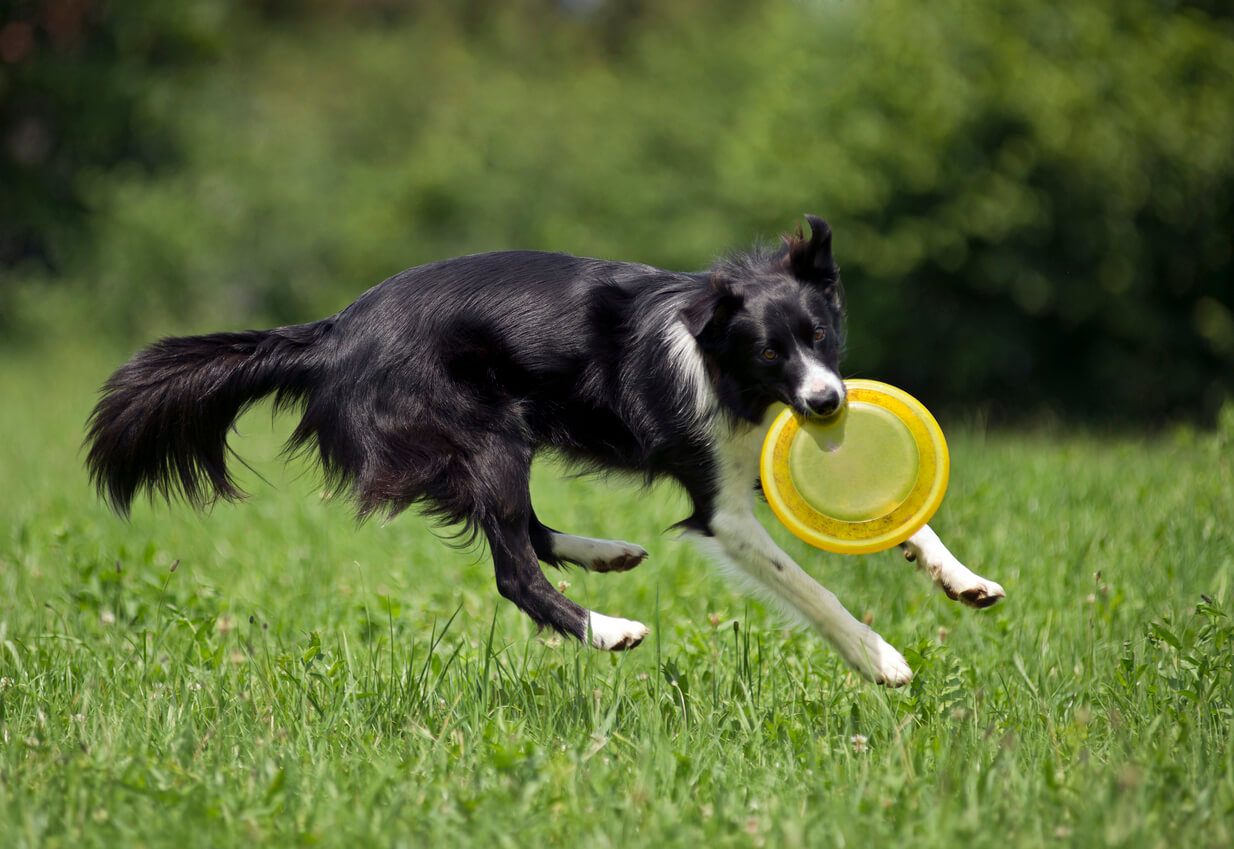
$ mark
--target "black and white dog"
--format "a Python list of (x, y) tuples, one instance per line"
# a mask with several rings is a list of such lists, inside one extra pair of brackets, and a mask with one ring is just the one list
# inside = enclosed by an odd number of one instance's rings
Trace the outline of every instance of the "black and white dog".
[[(542, 523), (530, 503), (529, 478), (534, 454), (547, 449), (596, 470), (621, 470), (680, 482), (692, 501), (693, 513), (677, 525), (706, 552), (815, 627), (853, 667), (873, 681), (896, 687), (912, 678), (904, 658), (778, 549), (752, 512), (761, 441), (779, 402), (813, 417), (834, 414), (846, 400), (838, 369), (844, 339), (844, 301), (827, 223), (809, 215), (810, 237), (798, 230), (781, 248), (734, 255), (702, 273), (675, 273), (645, 265), (535, 252), (499, 252), (450, 259), (410, 269), (374, 287), (338, 314), (317, 322), (266, 330), (165, 339), (139, 353), (110, 378), (88, 424), (88, 465), (95, 485), (123, 515), (138, 491), (182, 496), (195, 505), (242, 496), (225, 466), (227, 431), (242, 409), (266, 395), (303, 413), (288, 447), (314, 450), (329, 481), (355, 498), (360, 514), (397, 513), (412, 504), (487, 541), (494, 561), (498, 590), (539, 623), (608, 651), (635, 647), (649, 631), (645, 625), (587, 610), (556, 591), (539, 565), (572, 563), (593, 571), (630, 570), (647, 556), (639, 545), (561, 534)], [(1005, 596), (1002, 588), (963, 567), (926, 526), (902, 546), (950, 596), (982, 608)]]

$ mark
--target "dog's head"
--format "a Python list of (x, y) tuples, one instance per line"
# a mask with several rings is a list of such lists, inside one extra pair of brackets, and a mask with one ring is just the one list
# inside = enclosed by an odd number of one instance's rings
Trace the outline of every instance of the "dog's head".
[(831, 231), (826, 222), (815, 216), (806, 216), (812, 233), (807, 240), (801, 229), (784, 239), (784, 247), (774, 253), (752, 252), (721, 261), (712, 272), (710, 290), (682, 311), (681, 317), (688, 331), (695, 337), (706, 360), (722, 404), (740, 418), (760, 422), (771, 403), (783, 402), (805, 416), (833, 416), (845, 402), (845, 388), (838, 371), (844, 340), (844, 301), (838, 269), (831, 252)]

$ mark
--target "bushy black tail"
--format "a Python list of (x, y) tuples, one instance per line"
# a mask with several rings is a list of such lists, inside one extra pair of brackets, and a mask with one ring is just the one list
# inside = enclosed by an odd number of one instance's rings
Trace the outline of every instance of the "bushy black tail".
[(133, 496), (143, 487), (170, 500), (178, 491), (190, 504), (201, 507), (219, 498), (233, 500), (244, 496), (225, 466), (227, 432), (244, 408), (261, 398), (276, 392), (276, 405), (288, 406), (307, 399), (322, 359), (321, 345), (334, 323), (329, 319), (315, 323), (274, 329), (165, 339), (143, 350), (123, 366), (104, 385), (101, 398), (90, 417), (86, 441), (89, 448), (87, 462), (92, 482), (117, 512), (127, 516)]

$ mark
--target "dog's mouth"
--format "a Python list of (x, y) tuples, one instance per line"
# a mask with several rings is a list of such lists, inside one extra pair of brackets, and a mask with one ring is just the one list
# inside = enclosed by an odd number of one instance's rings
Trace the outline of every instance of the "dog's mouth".
[(840, 398), (838, 402), (833, 399), (824, 407), (817, 407), (799, 399), (789, 405), (798, 416), (822, 423), (828, 423), (833, 422), (843, 415), (847, 408), (847, 396)]
[(847, 408), (847, 403), (842, 403), (838, 407), (822, 412), (816, 411), (805, 405), (793, 405), (794, 412), (799, 416), (820, 424), (832, 424), (839, 420), (843, 415)]
[(838, 406), (831, 410), (821, 413), (812, 414), (812, 418), (824, 423), (830, 423), (835, 421), (842, 417), (847, 409), (847, 402), (845, 401)]

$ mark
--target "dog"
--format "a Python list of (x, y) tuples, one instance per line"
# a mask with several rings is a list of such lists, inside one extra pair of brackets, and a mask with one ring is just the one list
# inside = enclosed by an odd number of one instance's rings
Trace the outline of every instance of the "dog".
[[(340, 312), (321, 321), (272, 329), (164, 339), (138, 353), (107, 381), (87, 425), (88, 469), (98, 492), (123, 516), (140, 490), (197, 505), (244, 497), (226, 466), (227, 434), (238, 414), (263, 396), (302, 413), (287, 448), (314, 453), (330, 486), (351, 496), (361, 518), (380, 512), (390, 517), (413, 505), (489, 546), (499, 592), (539, 624), (603, 650), (632, 649), (649, 633), (643, 623), (587, 610), (559, 592), (545, 576), (540, 563), (605, 572), (633, 569), (648, 556), (638, 544), (568, 535), (543, 524), (530, 502), (529, 479), (534, 455), (547, 450), (592, 471), (632, 472), (647, 481), (673, 479), (687, 492), (693, 511), (675, 526), (723, 566), (814, 627), (854, 669), (875, 683), (899, 687), (913, 677), (905, 658), (778, 548), (753, 513), (761, 442), (781, 403), (806, 416), (834, 416), (847, 400), (838, 369), (845, 340), (845, 300), (827, 223), (808, 215), (809, 236), (800, 226), (776, 248), (757, 248), (718, 260), (707, 272), (679, 273), (641, 264), (529, 251), (492, 252), (438, 261), (404, 271), (369, 290)], [(965, 569), (927, 525), (902, 546), (951, 598), (982, 608), (1004, 598), (1003, 588)]]

